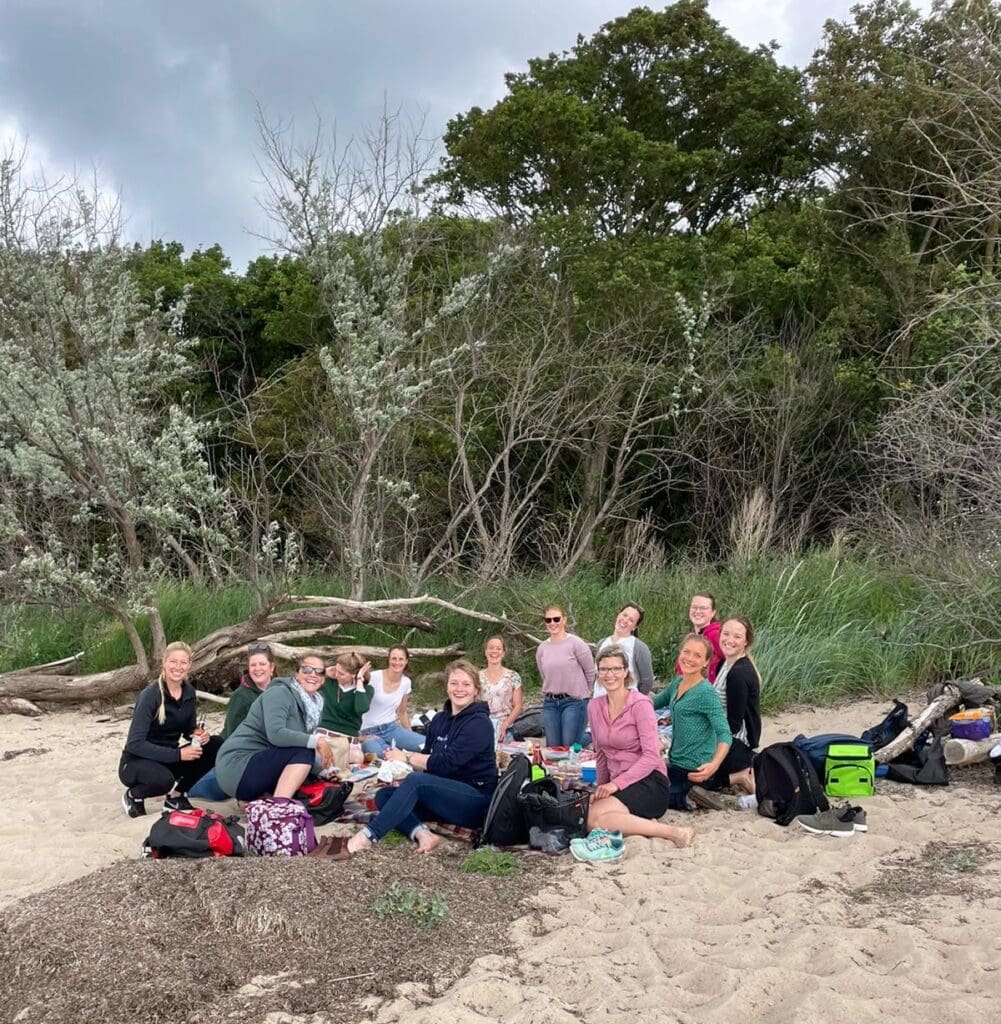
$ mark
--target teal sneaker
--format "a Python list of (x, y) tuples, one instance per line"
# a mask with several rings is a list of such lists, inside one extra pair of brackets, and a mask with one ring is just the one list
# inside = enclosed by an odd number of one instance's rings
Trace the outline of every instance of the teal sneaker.
[(595, 829), (585, 838), (571, 840), (570, 850), (575, 859), (584, 862), (608, 862), (620, 860), (624, 853), (624, 841), (620, 832), (614, 833), (599, 829)]

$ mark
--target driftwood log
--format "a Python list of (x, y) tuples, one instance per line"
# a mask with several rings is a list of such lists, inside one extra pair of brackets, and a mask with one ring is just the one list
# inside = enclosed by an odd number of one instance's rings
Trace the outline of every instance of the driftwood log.
[(946, 764), (952, 766), (962, 766), (981, 762), (987, 759), (990, 752), (994, 747), (1001, 743), (1001, 733), (995, 733), (983, 740), (975, 740), (956, 738), (950, 738), (944, 743), (943, 750)]
[[(194, 677), (218, 664), (245, 657), (249, 643), (274, 638), (272, 648), (279, 659), (292, 661), (306, 651), (330, 658), (350, 649), (369, 656), (383, 656), (386, 648), (357, 645), (316, 646), (308, 641), (334, 632), (344, 624), (377, 625), (434, 633), (438, 624), (418, 609), (424, 604), (493, 624), (501, 631), (521, 636), (535, 643), (540, 642), (517, 625), (499, 617), (469, 609), (431, 596), (366, 602), (332, 597), (285, 596), (245, 621), (216, 630), (194, 643), (191, 672)], [(61, 661), (0, 674), (0, 698), (67, 703), (107, 699), (141, 689), (155, 673), (143, 666), (133, 665), (106, 672), (79, 676), (55, 669), (71, 669), (81, 654)], [(454, 657), (464, 653), (459, 644), (445, 647), (412, 649), (414, 656)], [(282, 643), (286, 639), (303, 639), (303, 646), (295, 647)]]
[(42, 715), (43, 711), (34, 704), (27, 700), (21, 698), (9, 697), (0, 697), (0, 714), (17, 714), (32, 717), (36, 717)]
[(959, 689), (949, 683), (945, 688), (942, 694), (926, 706), (922, 711), (893, 741), (874, 753), (876, 763), (888, 763), (912, 746), (918, 736), (948, 711), (959, 703), (961, 698)]

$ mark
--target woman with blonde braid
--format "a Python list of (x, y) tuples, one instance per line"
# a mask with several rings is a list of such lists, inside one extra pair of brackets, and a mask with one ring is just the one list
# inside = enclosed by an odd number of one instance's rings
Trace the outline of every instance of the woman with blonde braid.
[(123, 809), (131, 818), (146, 815), (145, 798), (165, 796), (164, 808), (168, 810), (193, 809), (187, 798), (188, 789), (212, 768), (222, 742), (221, 738), (209, 735), (196, 721), (196, 697), (194, 688), (187, 679), (191, 664), (191, 648), (184, 642), (173, 642), (165, 648), (160, 676), (139, 693), (119, 767), (119, 779), (126, 788), (122, 798)]

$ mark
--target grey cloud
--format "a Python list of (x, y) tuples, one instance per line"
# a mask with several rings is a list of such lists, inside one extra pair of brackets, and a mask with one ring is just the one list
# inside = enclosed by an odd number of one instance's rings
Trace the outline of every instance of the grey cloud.
[[(503, 94), (503, 72), (523, 70), (529, 57), (561, 50), (636, 4), (609, 0), (510, 0), (503, 4), (447, 0), (398, 0), (368, 3), (309, 0), (220, 0), (156, 4), (119, 0), (67, 4), (50, 0), (6, 0), (0, 56), (0, 123), (13, 118), (64, 166), (99, 166), (106, 180), (121, 188), (132, 235), (141, 242), (153, 237), (181, 240), (189, 249), (219, 241), (239, 269), (263, 247), (244, 230), (264, 226), (256, 202), (254, 103), (260, 102), (272, 116), (310, 123), (316, 111), (345, 137), (374, 121), (384, 105), (426, 112), (428, 130), (437, 134), (451, 116), (476, 104), (487, 106)], [(808, 31), (818, 35), (822, 13), (814, 15)]]

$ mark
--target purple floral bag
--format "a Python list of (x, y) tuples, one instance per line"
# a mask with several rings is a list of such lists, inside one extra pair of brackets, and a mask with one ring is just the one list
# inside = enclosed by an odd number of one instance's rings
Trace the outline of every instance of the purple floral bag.
[(288, 798), (270, 797), (248, 803), (245, 811), (247, 820), (246, 837), (248, 847), (252, 853), (262, 856), (305, 856), (316, 847), (313, 819), (300, 801)]

